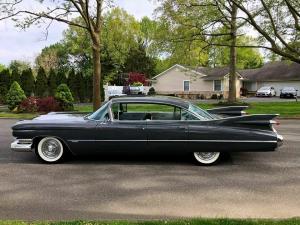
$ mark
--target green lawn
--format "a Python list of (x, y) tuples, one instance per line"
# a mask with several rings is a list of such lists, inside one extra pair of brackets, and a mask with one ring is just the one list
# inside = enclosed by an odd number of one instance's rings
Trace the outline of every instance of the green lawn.
[(145, 221), (89, 221), (84, 221), (54, 222), (56, 221), (50, 222), (35, 222), (13, 221), (0, 221), (0, 225), (300, 225), (300, 218), (293, 218), (291, 219), (278, 220), (264, 219), (203, 219), (171, 220), (167, 220)]
[[(254, 102), (249, 104), (249, 108), (245, 111), (250, 114), (280, 114), (280, 118), (300, 118), (300, 102)], [(30, 119), (37, 116), (39, 114), (21, 113), (12, 113), (7, 110), (0, 111), (0, 118), (7, 118), (26, 119)], [(92, 112), (92, 105), (88, 104), (89, 105), (75, 105), (75, 110), (81, 112)], [(217, 107), (222, 107), (222, 105), (209, 103), (201, 103), (198, 104), (201, 108), (206, 109)], [(151, 110), (164, 111), (168, 111), (169, 109), (165, 107), (155, 106), (150, 106)], [(150, 110), (149, 106), (144, 106), (140, 105), (136, 110), (138, 111), (145, 110)], [(244, 102), (240, 104), (245, 104)]]

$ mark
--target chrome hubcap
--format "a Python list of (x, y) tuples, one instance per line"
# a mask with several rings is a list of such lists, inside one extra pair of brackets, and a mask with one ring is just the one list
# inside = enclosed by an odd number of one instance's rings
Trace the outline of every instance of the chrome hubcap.
[(43, 155), (50, 159), (54, 159), (54, 158), (58, 157), (62, 150), (59, 144), (56, 140), (52, 139), (48, 139), (50, 140), (46, 140), (42, 145), (41, 148)]
[(197, 154), (196, 152), (197, 156), (204, 160), (207, 160), (208, 161), (214, 158), (218, 153), (216, 152), (197, 152)]

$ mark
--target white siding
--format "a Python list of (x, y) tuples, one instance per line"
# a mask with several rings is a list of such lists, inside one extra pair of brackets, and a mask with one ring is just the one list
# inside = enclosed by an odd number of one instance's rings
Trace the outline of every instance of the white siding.
[(207, 81), (203, 80), (201, 75), (187, 70), (182, 69), (178, 67), (174, 67), (174, 68), (170, 70), (155, 79), (157, 80), (152, 83), (152, 84), (156, 91), (159, 92), (171, 92), (173, 93), (178, 92), (182, 92), (184, 91), (183, 86), (183, 81), (185, 80), (189, 80), (190, 82), (190, 92), (197, 91), (213, 91), (213, 82), (211, 81)]

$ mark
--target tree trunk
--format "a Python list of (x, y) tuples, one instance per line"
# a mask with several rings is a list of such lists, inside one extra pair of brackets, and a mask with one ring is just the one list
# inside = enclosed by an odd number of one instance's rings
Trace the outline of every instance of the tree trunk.
[(231, 37), (230, 56), (229, 75), (229, 92), (228, 101), (229, 103), (233, 103), (236, 102), (237, 98), (236, 97), (237, 93), (236, 84), (237, 77), (236, 72), (236, 62), (237, 58), (236, 54), (236, 50), (237, 34), (237, 27), (236, 22), (237, 10), (237, 6), (234, 4), (232, 4), (231, 19), (230, 30), (231, 28)]
[(93, 43), (93, 84), (93, 110), (95, 111), (100, 107), (101, 103), (100, 80), (101, 82), (101, 70), (100, 45), (100, 40), (98, 40), (97, 43)]

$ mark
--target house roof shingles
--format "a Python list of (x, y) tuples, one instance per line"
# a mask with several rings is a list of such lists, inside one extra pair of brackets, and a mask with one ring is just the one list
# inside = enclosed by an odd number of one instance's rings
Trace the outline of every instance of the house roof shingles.
[[(285, 80), (294, 81), (300, 81), (300, 64), (294, 62), (284, 61), (279, 61), (273, 62), (266, 63), (263, 67), (255, 69), (251, 69), (237, 70), (238, 74), (240, 74), (243, 79), (251, 81), (281, 81)], [(229, 67), (219, 67), (213, 68), (203, 67), (199, 67), (195, 69), (195, 71), (208, 75), (202, 79), (207, 80), (211, 80), (220, 79), (229, 73)]]
[(266, 64), (262, 67), (257, 69), (250, 69), (240, 70), (238, 71), (242, 77), (246, 80), (255, 81), (281, 81), (285, 80), (294, 81), (300, 80), (300, 64), (294, 62), (284, 61), (279, 61), (275, 62), (270, 62)]

